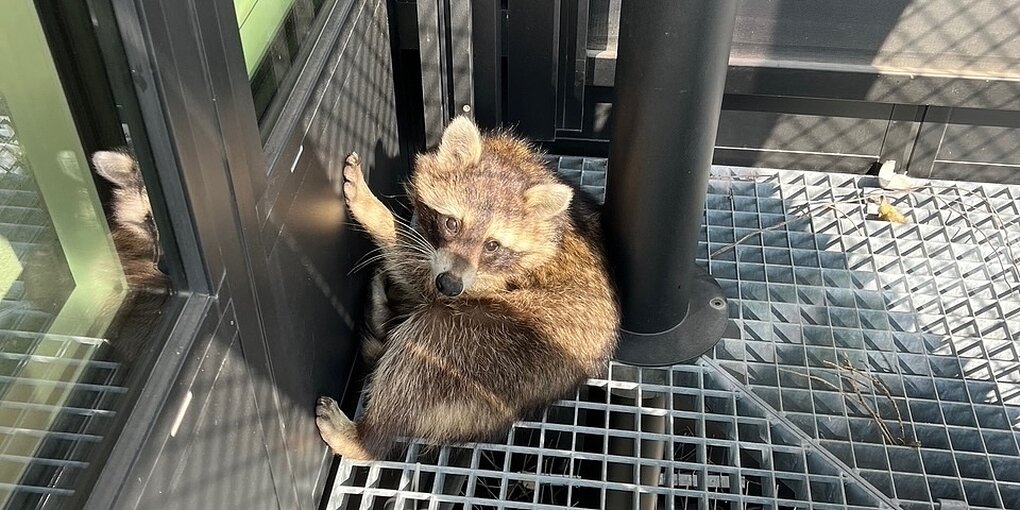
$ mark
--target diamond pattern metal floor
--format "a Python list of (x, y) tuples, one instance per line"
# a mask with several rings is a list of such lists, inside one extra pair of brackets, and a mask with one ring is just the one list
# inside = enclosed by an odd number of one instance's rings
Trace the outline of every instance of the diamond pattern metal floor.
[[(341, 463), (328, 508), (638, 508), (751, 508), (959, 508), (1020, 509), (1020, 283), (1014, 246), (1020, 246), (1020, 187), (932, 182), (904, 194), (883, 191), (874, 177), (714, 167), (708, 192), (699, 256), (729, 296), (732, 323), (716, 349), (693, 364), (660, 369), (638, 369), (614, 363), (607, 380), (592, 380), (572, 399), (558, 403), (539, 419), (518, 424), (503, 442), (449, 447), (426, 453), (411, 443), (402, 462)], [(605, 160), (559, 158), (561, 172), (601, 198), (605, 181)], [(884, 195), (909, 221), (896, 225), (877, 218), (878, 198)]]

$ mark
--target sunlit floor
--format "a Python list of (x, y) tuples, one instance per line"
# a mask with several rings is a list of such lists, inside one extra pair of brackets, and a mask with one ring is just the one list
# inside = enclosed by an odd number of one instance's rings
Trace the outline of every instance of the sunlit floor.
[[(729, 297), (732, 323), (714, 351), (691, 364), (659, 369), (637, 369), (614, 363), (607, 380), (591, 380), (574, 399), (554, 405), (539, 421), (522, 422), (499, 444), (472, 444), (424, 454), (410, 444), (403, 462), (341, 463), (328, 508), (639, 508), (913, 508), (1020, 508), (1020, 278), (1015, 252), (1020, 251), (1020, 186), (920, 182), (908, 192), (884, 191), (876, 177), (717, 167), (710, 183), (698, 260), (718, 279)], [(605, 161), (561, 158), (560, 170), (600, 196), (605, 182)], [(891, 223), (877, 215), (881, 196), (906, 218), (906, 223)]]

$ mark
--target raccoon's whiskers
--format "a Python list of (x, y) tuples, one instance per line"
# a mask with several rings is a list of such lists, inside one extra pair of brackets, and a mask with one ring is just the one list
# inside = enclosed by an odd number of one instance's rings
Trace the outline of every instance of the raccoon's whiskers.
[(433, 254), (413, 245), (399, 244), (394, 247), (382, 247), (371, 250), (357, 263), (351, 269), (348, 274), (349, 276), (372, 264), (381, 260), (389, 260), (389, 265), (394, 268), (407, 269), (413, 269), (430, 260)]
[(398, 229), (398, 236), (399, 240), (404, 241), (404, 245), (409, 249), (413, 249), (427, 255), (432, 255), (436, 249), (431, 245), (410, 235), (400, 235), (403, 231), (403, 229)]
[(401, 236), (398, 240), (405, 241), (404, 248), (407, 249), (413, 250), (424, 255), (430, 256), (434, 254), (434, 249), (431, 245), (423, 244), (422, 242), (410, 237), (405, 238)]
[(354, 267), (359, 267), (371, 257), (374, 257), (382, 253), (383, 249), (382, 247), (377, 247), (369, 251), (357, 261), (354, 263)]
[(398, 243), (394, 246), (392, 248), (397, 251), (409, 251), (427, 257), (432, 257), (435, 253), (435, 249), (430, 245), (426, 245), (421, 242), (409, 237), (398, 236)]
[(410, 208), (406, 205), (403, 199), (407, 199), (408, 197), (406, 193), (404, 194), (399, 193), (395, 194), (390, 194), (378, 193), (378, 196), (385, 198), (389, 200), (394, 200), (396, 204), (397, 204), (407, 212), (412, 212)]
[[(390, 261), (390, 265), (395, 268), (415, 267), (414, 266), (413, 262), (425, 262), (427, 259), (409, 254), (404, 254), (403, 258), (392, 260)], [(354, 266), (349, 272), (348, 276), (378, 261), (389, 259), (389, 254), (385, 253), (380, 253), (370, 257)]]

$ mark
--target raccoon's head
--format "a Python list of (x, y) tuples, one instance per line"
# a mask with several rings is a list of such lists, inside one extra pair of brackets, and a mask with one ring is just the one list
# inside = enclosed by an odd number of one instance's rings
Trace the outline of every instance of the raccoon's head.
[(414, 208), (416, 227), (434, 248), (430, 263), (436, 291), (445, 297), (480, 295), (512, 288), (514, 280), (543, 265), (556, 255), (564, 230), (568, 224), (568, 208), (573, 197), (573, 189), (557, 180), (545, 166), (539, 154), (525, 142), (502, 133), (483, 137), (474, 123), (466, 117), (458, 117), (445, 130), (438, 151), (418, 157), (408, 193)]
[(143, 238), (156, 241), (158, 236), (147, 191), (139, 168), (134, 158), (127, 154), (113, 151), (101, 151), (94, 153), (92, 160), (97, 173), (116, 186), (113, 196), (112, 219), (116, 227), (129, 230)]

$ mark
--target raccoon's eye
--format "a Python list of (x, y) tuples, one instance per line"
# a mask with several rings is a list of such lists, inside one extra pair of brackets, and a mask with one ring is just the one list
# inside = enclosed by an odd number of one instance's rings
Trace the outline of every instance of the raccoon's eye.
[(458, 231), (460, 226), (458, 220), (452, 217), (446, 217), (445, 222), (445, 226), (448, 232), (455, 235)]
[(500, 245), (497, 241), (490, 239), (485, 243), (484, 247), (485, 251), (489, 253), (493, 253), (497, 251), (500, 247)]

